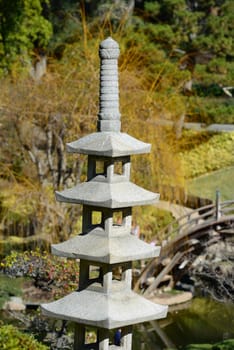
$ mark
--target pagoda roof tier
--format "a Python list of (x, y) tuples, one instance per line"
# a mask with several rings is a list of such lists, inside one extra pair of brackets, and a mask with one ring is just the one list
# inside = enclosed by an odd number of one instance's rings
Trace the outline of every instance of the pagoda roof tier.
[(82, 259), (104, 263), (111, 264), (143, 259), (152, 258), (159, 256), (160, 250), (160, 246), (153, 246), (144, 242), (138, 238), (128, 233), (126, 228), (118, 227), (113, 227), (112, 234), (108, 236), (102, 227), (97, 227), (88, 233), (79, 235), (61, 243), (52, 245), (52, 253), (59, 256), (71, 258)]
[(148, 205), (158, 201), (159, 199), (159, 194), (151, 192), (140, 187), (136, 185), (129, 181), (122, 181), (124, 177), (120, 175), (116, 175), (114, 178), (117, 180), (110, 183), (106, 180), (105, 176), (100, 175), (87, 182), (81, 183), (74, 187), (69, 189), (66, 189), (60, 192), (56, 192), (56, 199), (61, 202), (74, 203), (86, 205), (102, 207), (109, 208), (120, 208), (136, 206), (141, 205)]
[(166, 317), (168, 306), (156, 304), (137, 294), (125, 286), (124, 288), (119, 288), (120, 283), (122, 282), (112, 283), (117, 286), (116, 290), (114, 285), (113, 287), (110, 293), (101, 292), (91, 286), (84, 290), (80, 291), (76, 291), (56, 301), (46, 304), (41, 305), (43, 314), (49, 317), (72, 321), (83, 324), (107, 329), (111, 329), (139, 323), (155, 319), (161, 319)]
[(67, 144), (67, 151), (71, 153), (79, 153), (83, 154), (100, 156), (115, 157), (132, 155), (137, 154), (149, 153), (150, 151), (151, 145), (138, 140), (131, 136), (125, 133), (119, 132), (96, 132), (83, 137), (76, 141)]

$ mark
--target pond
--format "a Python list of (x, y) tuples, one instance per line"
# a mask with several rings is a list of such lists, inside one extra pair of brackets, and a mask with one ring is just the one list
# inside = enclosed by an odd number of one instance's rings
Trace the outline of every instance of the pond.
[[(169, 312), (167, 318), (164, 320), (159, 321), (155, 324), (147, 323), (135, 327), (133, 350), (162, 350), (170, 348), (171, 349), (182, 349), (187, 345), (192, 343), (197, 344), (208, 343), (212, 344), (227, 339), (234, 338), (234, 304), (216, 302), (214, 300), (202, 297), (197, 297), (192, 300), (190, 304), (186, 308)], [(160, 327), (158, 331), (158, 326)]]
[[(225, 339), (234, 339), (234, 304), (229, 304), (219, 303), (209, 299), (203, 298), (194, 298), (187, 308), (180, 310), (170, 311), (166, 319), (158, 321), (149, 322), (134, 326), (133, 331), (133, 344), (132, 349), (137, 350), (162, 350), (171, 349), (183, 350), (187, 344), (213, 344), (221, 341)], [(13, 324), (22, 328), (22, 324), (17, 320), (11, 319), (7, 319), (5, 314), (0, 312), (0, 319), (8, 323)], [(33, 330), (34, 336), (42, 341), (45, 339), (45, 334), (38, 333), (38, 330)], [(32, 312), (35, 316), (35, 311)], [(73, 327), (68, 327), (72, 329)]]
[[(166, 319), (146, 323), (134, 326), (133, 347), (134, 350), (153, 350), (178, 349), (182, 349), (187, 345), (193, 343), (215, 343), (227, 339), (234, 338), (234, 304), (224, 303), (218, 302), (208, 298), (202, 297), (194, 297), (188, 304), (182, 304), (170, 309)], [(13, 279), (0, 274), (0, 294), (4, 298), (6, 294), (15, 295), (19, 295), (22, 283), (25, 279), (19, 278)], [(0, 320), (8, 323), (12, 323), (22, 328), (22, 323), (17, 320), (7, 317), (6, 313), (0, 311)], [(37, 337), (42, 340), (45, 337), (41, 334), (37, 334)], [(28, 309), (27, 314), (31, 312), (35, 315), (35, 311)]]
[(188, 184), (188, 189), (190, 193), (200, 197), (207, 198), (211, 198), (209, 199), (215, 200), (216, 190), (219, 190), (221, 195), (221, 201), (229, 200), (234, 199), (234, 185), (233, 187), (234, 179), (234, 167), (230, 167), (205, 175), (201, 176), (192, 180)]

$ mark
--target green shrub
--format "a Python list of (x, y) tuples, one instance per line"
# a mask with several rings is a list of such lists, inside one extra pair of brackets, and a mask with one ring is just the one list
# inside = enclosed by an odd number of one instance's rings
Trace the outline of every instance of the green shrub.
[(234, 104), (232, 99), (220, 98), (209, 98), (195, 97), (190, 99), (189, 104), (190, 114), (186, 121), (191, 122), (198, 122), (208, 124), (234, 124)]
[(0, 327), (0, 348), (6, 350), (45, 350), (50, 349), (46, 346), (41, 344), (30, 335), (22, 333), (18, 329), (11, 325), (4, 325)]
[[(226, 167), (233, 166), (234, 156), (233, 158), (234, 140), (234, 132), (226, 133), (216, 133), (211, 134), (212, 136), (205, 141), (198, 145), (195, 140), (197, 135), (199, 140), (201, 140), (201, 132), (191, 131), (192, 130), (184, 132), (184, 137), (189, 137), (191, 143), (193, 135), (194, 139), (194, 147), (180, 152), (180, 156), (186, 178), (193, 178)], [(185, 140), (182, 141), (186, 144)]]
[(214, 344), (215, 345), (209, 344), (191, 344), (186, 346), (184, 350), (233, 350), (234, 348), (234, 339), (228, 339), (221, 342)]
[(46, 252), (41, 252), (37, 249), (36, 251), (14, 252), (4, 258), (0, 265), (0, 269), (6, 274), (13, 277), (29, 277), (33, 279), (35, 286), (52, 293), (57, 298), (65, 295), (72, 291), (78, 287), (79, 267), (77, 261), (73, 259), (68, 259), (54, 256)]

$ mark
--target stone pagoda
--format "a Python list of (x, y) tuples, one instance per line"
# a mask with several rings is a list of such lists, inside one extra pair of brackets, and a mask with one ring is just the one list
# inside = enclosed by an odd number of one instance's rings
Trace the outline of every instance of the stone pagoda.
[[(132, 291), (132, 261), (153, 258), (159, 255), (160, 247), (150, 245), (131, 234), (132, 207), (151, 204), (159, 199), (159, 195), (143, 189), (130, 181), (130, 156), (150, 152), (150, 144), (144, 143), (120, 131), (121, 127), (119, 107), (118, 66), (119, 46), (112, 38), (108, 38), (100, 44), (99, 54), (100, 58), (100, 86), (99, 111), (97, 125), (97, 131), (67, 145), (68, 152), (88, 155), (88, 162), (87, 181), (55, 194), (58, 201), (77, 204), (82, 204), (83, 210), (82, 233), (62, 243), (52, 245), (52, 253), (59, 256), (80, 260), (80, 270), (79, 289), (56, 301), (42, 305), (43, 314), (49, 317), (71, 321), (75, 322), (74, 350), (92, 349), (99, 350), (117, 349), (132, 350), (132, 325), (155, 319), (166, 318), (167, 306), (155, 304)], [(87, 342), (86, 332), (91, 327), (96, 334), (96, 340), (91, 343)], [(115, 330), (121, 334), (120, 345), (114, 345), (112, 340)], [(100, 219), (96, 224), (97, 212)], [(115, 271), (119, 271), (117, 279)]]

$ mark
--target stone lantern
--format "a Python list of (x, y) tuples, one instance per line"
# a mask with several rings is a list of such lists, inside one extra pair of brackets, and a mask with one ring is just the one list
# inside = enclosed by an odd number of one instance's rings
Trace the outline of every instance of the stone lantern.
[[(119, 107), (118, 66), (119, 46), (110, 36), (100, 44), (99, 54), (101, 62), (100, 69), (100, 92), (97, 131), (67, 145), (68, 152), (86, 154), (88, 159), (87, 181), (55, 194), (58, 201), (77, 204), (82, 204), (83, 210), (82, 233), (62, 243), (52, 245), (52, 253), (59, 256), (80, 260), (80, 270), (79, 289), (56, 301), (42, 305), (43, 314), (49, 317), (71, 321), (75, 322), (74, 350), (92, 349), (99, 350), (117, 349), (132, 350), (132, 325), (155, 319), (166, 318), (167, 306), (155, 304), (132, 291), (132, 262), (137, 260), (153, 258), (159, 255), (160, 247), (150, 245), (131, 234), (132, 207), (151, 204), (158, 200), (159, 195), (141, 188), (130, 181), (130, 171), (131, 165), (130, 156), (150, 152), (150, 145), (142, 142), (120, 131), (121, 127)], [(87, 343), (86, 333), (90, 327), (96, 332), (96, 341)], [(117, 331), (121, 332), (120, 345), (112, 344), (113, 332)], [(98, 212), (99, 222), (95, 222)], [(93, 275), (94, 267), (97, 274)]]

